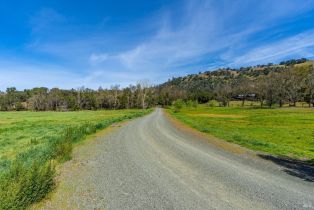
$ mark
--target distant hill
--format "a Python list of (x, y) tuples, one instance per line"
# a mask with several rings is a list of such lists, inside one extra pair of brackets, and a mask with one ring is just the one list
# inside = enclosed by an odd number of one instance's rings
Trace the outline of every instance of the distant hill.
[(165, 88), (170, 87), (175, 88), (181, 91), (185, 91), (188, 98), (193, 98), (201, 102), (205, 102), (209, 100), (214, 97), (216, 87), (220, 84), (230, 84), (231, 88), (235, 89), (239, 87), (239, 83), (243, 80), (248, 80), (253, 82), (261, 78), (266, 78), (270, 75), (277, 74), (288, 74), (288, 72), (293, 69), (300, 73), (304, 72), (305, 76), (310, 66), (314, 66), (314, 61), (302, 58), (300, 59), (294, 59), (280, 62), (279, 64), (275, 64), (271, 63), (262, 65), (253, 66), (237, 68), (238, 69), (230, 68), (220, 68), (216, 70), (210, 71), (201, 72), (197, 74), (192, 74), (185, 76), (173, 78), (164, 83), (159, 86), (161, 88)]
[(185, 76), (173, 78), (161, 85), (175, 85), (181, 88), (190, 88), (198, 85), (190, 83), (199, 83), (201, 86), (201, 81), (214, 82), (218, 80), (229, 80), (238, 78), (242, 77), (253, 78), (251, 79), (261, 76), (265, 76), (271, 73), (279, 73), (291, 68), (306, 68), (311, 65), (314, 65), (314, 60), (299, 59), (298, 62), (291, 64), (291, 61), (284, 61), (279, 64), (275, 64), (269, 63), (271, 64), (253, 66), (237, 68), (238, 69), (228, 68), (220, 68), (216, 70), (211, 71), (207, 71), (196, 74), (192, 74)]

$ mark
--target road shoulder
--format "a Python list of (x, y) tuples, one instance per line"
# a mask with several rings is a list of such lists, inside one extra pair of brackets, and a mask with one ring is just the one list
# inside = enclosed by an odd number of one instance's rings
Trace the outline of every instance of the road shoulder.
[[(56, 187), (45, 199), (38, 203), (33, 204), (30, 208), (34, 210), (43, 209), (74, 209), (82, 209), (82, 207), (72, 205), (78, 203), (80, 203), (70, 199), (74, 198), (72, 195), (78, 195), (74, 197), (79, 200), (83, 197), (89, 196), (91, 201), (95, 201), (96, 197), (92, 198), (91, 194), (93, 190), (94, 186), (89, 182), (85, 182), (85, 179), (88, 173), (90, 165), (93, 165), (93, 160), (104, 151), (102, 150), (104, 142), (106, 138), (110, 138), (110, 135), (117, 131), (120, 127), (128, 123), (128, 121), (124, 122), (116, 123), (98, 132), (87, 137), (87, 139), (75, 145), (72, 156), (71, 160), (57, 166)], [(105, 201), (98, 201), (99, 205), (103, 204)], [(102, 209), (101, 207), (97, 209)]]

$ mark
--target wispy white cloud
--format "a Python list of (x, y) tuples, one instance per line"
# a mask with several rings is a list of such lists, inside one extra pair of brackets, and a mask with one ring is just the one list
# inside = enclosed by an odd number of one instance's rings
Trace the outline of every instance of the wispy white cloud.
[[(287, 19), (299, 14), (313, 9), (312, 1), (306, 1), (302, 4), (296, 7), (297, 1), (288, 1), (282, 6), (282, 2), (264, 1), (219, 1), (204, 1), (185, 1), (185, 6), (182, 11), (182, 17), (177, 22), (175, 26), (172, 26), (172, 20), (168, 18), (168, 13), (160, 14), (163, 23), (154, 36), (144, 42), (140, 43), (132, 49), (121, 52), (116, 56), (111, 58), (115, 59), (119, 58), (127, 69), (135, 71), (158, 71), (162, 74), (171, 74), (171, 70), (182, 71), (179, 66), (190, 65), (193, 69), (193, 62), (199, 58), (202, 58), (208, 54), (221, 53), (220, 57), (226, 64), (230, 63), (240, 65), (247, 63), (250, 59), (243, 58), (248, 55), (238, 57), (236, 61), (233, 57), (226, 56), (228, 51), (231, 56), (238, 52), (239, 48), (257, 47), (255, 46), (248, 46), (247, 41), (250, 36), (255, 34), (272, 26), (276, 20), (285, 18)], [(285, 44), (281, 44), (280, 48), (278, 43), (276, 48), (277, 57), (284, 56), (288, 53), (291, 53), (293, 48)], [(262, 61), (266, 59), (265, 55), (256, 53), (255, 58), (252, 54), (251, 60)], [(268, 54), (270, 59), (275, 57), (269, 55), (273, 45), (269, 45), (264, 53)], [(305, 44), (300, 42), (298, 48), (300, 52), (305, 48)], [(208, 64), (214, 62), (208, 55)], [(292, 40), (297, 37), (291, 37), (286, 40)], [(106, 65), (106, 59), (102, 65)], [(226, 50), (222, 53), (218, 51)], [(198, 66), (195, 63), (194, 68)], [(307, 40), (308, 45), (310, 40)]]
[[(104, 17), (97, 26), (79, 27), (73, 26), (69, 18), (52, 9), (42, 9), (30, 21), (32, 29), (32, 41), (26, 45), (25, 50), (34, 54), (51, 58), (50, 63), (56, 62), (56, 66), (41, 64), (28, 65), (22, 62), (18, 63), (12, 63), (0, 67), (0, 76), (4, 77), (8, 82), (1, 84), (5, 87), (11, 84), (22, 87), (28, 87), (42, 85), (48, 86), (75, 87), (83, 85), (95, 88), (99, 86), (109, 86), (118, 83), (125, 85), (147, 78), (155, 82), (161, 82), (172, 76), (203, 70), (221, 65), (238, 66), (279, 60), (289, 56), (312, 56), (313, 39), (314, 35), (313, 30), (303, 31), (289, 35), (281, 35), (280, 39), (274, 40), (271, 33), (262, 37), (263, 41), (259, 41), (253, 37), (261, 33), (272, 31), (276, 32), (278, 22), (285, 23), (290, 21), (299, 16), (314, 9), (313, 0), (298, 1), (294, 0), (277, 1), (269, 0), (260, 1), (254, 0), (217, 1), (213, 0), (183, 0), (175, 9), (166, 7), (153, 14), (149, 21), (143, 21), (132, 23), (122, 30), (107, 31), (106, 24), (110, 21), (110, 17)], [(4, 69), (11, 69), (10, 73)]]
[(90, 59), (91, 64), (96, 64), (101, 63), (109, 59), (109, 55), (105, 53), (103, 54), (98, 54), (92, 53), (90, 56), (89, 61)]
[(62, 24), (66, 22), (67, 18), (63, 15), (51, 8), (42, 8), (40, 11), (31, 18), (29, 23), (30, 23), (32, 29), (32, 33), (37, 35), (42, 33), (45, 32), (45, 33), (49, 31), (51, 32), (52, 26), (54, 26)]
[(292, 58), (304, 57), (314, 57), (314, 29), (303, 33), (301, 33), (273, 43), (263, 45), (250, 50), (243, 55), (239, 56), (232, 55), (235, 56), (231, 58), (230, 56), (226, 59), (233, 61), (229, 65), (233, 66), (246, 65), (252, 65), (260, 63), (272, 62), (277, 61), (284, 59), (288, 57)]

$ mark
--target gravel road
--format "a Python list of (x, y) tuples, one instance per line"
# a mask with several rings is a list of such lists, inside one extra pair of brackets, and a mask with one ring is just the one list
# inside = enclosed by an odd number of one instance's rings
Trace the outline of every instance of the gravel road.
[(263, 160), (250, 153), (238, 154), (226, 151), (212, 144), (205, 141), (193, 133), (184, 132), (172, 123), (165, 115), (161, 109), (157, 109), (152, 114), (132, 121), (91, 142), (77, 150), (73, 160), (65, 164), (61, 170), (60, 184), (51, 198), (36, 208), (48, 209), (198, 209), (314, 209), (314, 182), (306, 181), (286, 173), (278, 166), (270, 161)]

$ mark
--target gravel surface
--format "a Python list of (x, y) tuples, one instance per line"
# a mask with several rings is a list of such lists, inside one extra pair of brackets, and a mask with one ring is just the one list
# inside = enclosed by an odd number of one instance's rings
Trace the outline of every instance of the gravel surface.
[(263, 160), (250, 154), (236, 154), (228, 152), (202, 140), (194, 134), (183, 132), (170, 122), (161, 109), (157, 109), (152, 114), (132, 121), (118, 128), (114, 128), (110, 133), (89, 142), (76, 150), (74, 158), (61, 168), (60, 183), (50, 199), (34, 207), (41, 209), (264, 209), (314, 209), (314, 183), (289, 175), (282, 171), (280, 167), (269, 161)]

